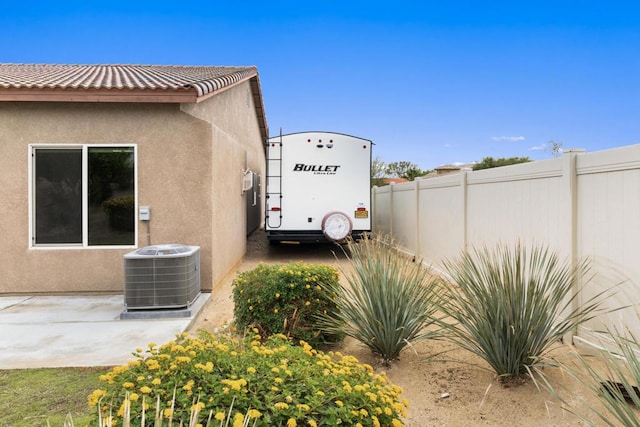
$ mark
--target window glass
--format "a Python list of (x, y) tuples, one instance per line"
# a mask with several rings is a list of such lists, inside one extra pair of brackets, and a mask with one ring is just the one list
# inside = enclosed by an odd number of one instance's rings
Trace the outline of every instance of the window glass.
[[(34, 148), (34, 220), (33, 235), (35, 244), (58, 245), (82, 245), (85, 241), (90, 246), (119, 245), (135, 245), (135, 178), (134, 147), (103, 147), (86, 146), (77, 148)], [(86, 224), (87, 235), (83, 236), (83, 223)], [(83, 168), (84, 158), (87, 164)], [(87, 155), (82, 157), (85, 149)]]
[(101, 147), (97, 148), (89, 147), (88, 153), (88, 245), (134, 245), (135, 220), (134, 179), (134, 157), (133, 148), (125, 148)]
[(82, 151), (78, 149), (38, 149), (35, 153), (35, 160), (36, 164), (34, 181), (35, 197), (35, 244), (72, 244), (82, 243)]

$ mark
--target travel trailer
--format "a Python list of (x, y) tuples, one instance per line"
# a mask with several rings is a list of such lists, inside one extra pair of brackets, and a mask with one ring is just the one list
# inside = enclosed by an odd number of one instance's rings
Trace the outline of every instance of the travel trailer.
[(371, 177), (370, 173), (371, 163), (372, 141), (360, 138), (332, 132), (302, 132), (268, 138), (266, 150), (267, 162), (265, 229), (270, 243), (289, 242), (342, 242), (350, 235), (357, 239), (362, 233), (371, 232)]

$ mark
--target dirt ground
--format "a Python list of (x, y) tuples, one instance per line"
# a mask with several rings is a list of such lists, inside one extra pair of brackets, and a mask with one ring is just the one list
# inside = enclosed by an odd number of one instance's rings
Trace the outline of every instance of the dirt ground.
[[(388, 368), (381, 365), (380, 361), (356, 341), (347, 338), (340, 351), (357, 357), (361, 362), (371, 364), (377, 371), (385, 371), (392, 382), (403, 388), (403, 396), (410, 404), (405, 424), (410, 427), (443, 426), (548, 426), (580, 426), (585, 424), (571, 413), (565, 410), (558, 399), (547, 392), (538, 390), (532, 381), (515, 387), (504, 388), (497, 382), (493, 373), (488, 370), (485, 362), (466, 352), (441, 341), (422, 341), (407, 349), (401, 354), (401, 358)], [(262, 231), (256, 231), (249, 239), (247, 254), (244, 261), (237, 267), (236, 272), (250, 270), (260, 263), (283, 263), (297, 261), (332, 265), (338, 268), (347, 268), (344, 258), (338, 247), (331, 245), (282, 245), (270, 248)], [(216, 331), (233, 320), (233, 304), (231, 296), (231, 284), (235, 272), (225, 279), (220, 287), (213, 290), (211, 298), (191, 327), (191, 333), (201, 329)], [(594, 402), (585, 386), (556, 368), (547, 368), (546, 374), (558, 389), (563, 389), (561, 396), (584, 410), (583, 399)], [(554, 356), (567, 359), (574, 349), (560, 344), (554, 351)], [(443, 351), (450, 350), (443, 356), (430, 360), (429, 356)]]

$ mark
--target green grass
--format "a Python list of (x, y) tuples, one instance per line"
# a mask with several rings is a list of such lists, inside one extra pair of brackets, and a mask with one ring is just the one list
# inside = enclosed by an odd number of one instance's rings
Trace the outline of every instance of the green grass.
[(82, 426), (88, 422), (89, 411), (87, 397), (92, 391), (100, 386), (99, 375), (107, 371), (107, 368), (60, 368), (50, 369), (0, 370), (0, 427), (30, 427), (49, 426), (53, 427), (62, 426), (68, 414), (72, 415), (74, 426)]

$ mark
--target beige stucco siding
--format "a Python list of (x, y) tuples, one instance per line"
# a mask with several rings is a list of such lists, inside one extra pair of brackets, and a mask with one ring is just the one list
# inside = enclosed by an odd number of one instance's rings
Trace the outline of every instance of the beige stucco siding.
[[(0, 250), (0, 293), (87, 292), (117, 292), (123, 289), (122, 256), (133, 249), (72, 248), (64, 249), (29, 248), (29, 144), (136, 144), (138, 152), (138, 186), (139, 204), (152, 206), (151, 243), (181, 242), (201, 246), (204, 257), (211, 253), (211, 231), (209, 227), (198, 225), (211, 223), (211, 202), (205, 195), (211, 193), (210, 143), (211, 127), (208, 123), (181, 112), (178, 105), (54, 103), (1, 103), (0, 108), (0, 227), (4, 242)], [(211, 266), (204, 262), (201, 272), (203, 284), (211, 286)], [(147, 246), (146, 224), (139, 223), (138, 246)]]
[(246, 250), (246, 220), (245, 211), (246, 201), (242, 191), (242, 181), (243, 171), (248, 168), (264, 176), (265, 161), (263, 142), (257, 120), (247, 120), (247, 117), (255, 117), (255, 109), (249, 83), (245, 82), (237, 87), (226, 91), (202, 103), (196, 104), (182, 104), (182, 110), (213, 124), (211, 161), (213, 182), (210, 193), (212, 204), (212, 222), (210, 226), (213, 245), (211, 262), (214, 285), (230, 272), (230, 267), (240, 262)]
[[(201, 281), (203, 290), (210, 290), (235, 268), (246, 251), (246, 201), (242, 191), (242, 172), (248, 168), (264, 176), (265, 165), (263, 141), (249, 80), (196, 104), (0, 102), (0, 233), (2, 240), (0, 251), (0, 294), (122, 292), (124, 288), (123, 255), (133, 250), (151, 244), (180, 243), (201, 246)], [(137, 221), (137, 246), (121, 248), (54, 248), (32, 247), (29, 241), (30, 220), (29, 203), (30, 145), (42, 146), (49, 144), (135, 144), (137, 151), (137, 206), (150, 206), (151, 221)]]

